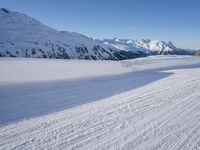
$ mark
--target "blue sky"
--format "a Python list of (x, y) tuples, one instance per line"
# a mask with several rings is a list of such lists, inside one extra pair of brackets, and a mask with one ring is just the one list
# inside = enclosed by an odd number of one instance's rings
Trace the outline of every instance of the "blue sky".
[(114, 37), (135, 39), (146, 38), (170, 41), (174, 42), (178, 47), (187, 48), (200, 48), (200, 0), (0, 0), (0, 7), (3, 7), (25, 13), (37, 19), (43, 23), (59, 30), (74, 31), (84, 34), (90, 37), (101, 38), (110, 38)]

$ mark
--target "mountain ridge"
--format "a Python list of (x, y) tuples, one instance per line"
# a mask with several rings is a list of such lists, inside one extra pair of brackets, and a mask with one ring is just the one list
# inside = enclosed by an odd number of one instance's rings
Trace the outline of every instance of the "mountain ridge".
[[(25, 14), (10, 10), (5, 8), (1, 8), (0, 11), (0, 49), (0, 57), (23, 57), (46, 58), (55, 58), (70, 59), (74, 59), (113, 60), (117, 60), (130, 59), (134, 58), (147, 56), (151, 55), (166, 54), (158, 52), (152, 50), (155, 48), (149, 48), (144, 45), (141, 45), (141, 42), (137, 41), (131, 40), (126, 41), (126, 43), (121, 43), (115, 39), (114, 41), (110, 40), (102, 40), (95, 40), (84, 35), (79, 33), (66, 31), (59, 31), (43, 24), (39, 21)], [(175, 53), (169, 53), (172, 54), (180, 54), (174, 46)], [(117, 44), (121, 44), (121, 47), (115, 45)], [(129, 49), (122, 48), (123, 46)], [(163, 44), (167, 44), (164, 41)], [(111, 43), (116, 43), (114, 44), (108, 44)], [(171, 47), (173, 45), (171, 42)]]
[(121, 50), (128, 51), (142, 51), (147, 54), (152, 55), (158, 55), (175, 54), (182, 55), (186, 54), (187, 55), (191, 55), (192, 53), (191, 51), (178, 48), (170, 41), (165, 42), (165, 41), (154, 40), (146, 39), (135, 40), (129, 39), (122, 39), (114, 38), (112, 39), (101, 39), (100, 41), (107, 45), (112, 46)]

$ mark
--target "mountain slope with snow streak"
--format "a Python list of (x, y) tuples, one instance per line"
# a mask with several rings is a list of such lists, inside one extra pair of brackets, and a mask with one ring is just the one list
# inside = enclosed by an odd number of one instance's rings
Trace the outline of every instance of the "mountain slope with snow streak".
[[(35, 81), (34, 83), (21, 81), (13, 83), (0, 84), (0, 118), (1, 122), (0, 131), (0, 149), (170, 149), (199, 149), (200, 145), (200, 83), (200, 59), (197, 57), (183, 56), (153, 56), (134, 60), (117, 62), (120, 67), (125, 67), (118, 72), (109, 73), (109, 68), (107, 75), (103, 74), (99, 76), (93, 75), (93, 78), (79, 77), (70, 80), (61, 78), (63, 80), (49, 78), (52, 81)], [(20, 71), (26, 70), (27, 66), (23, 66)], [(0, 61), (2, 69), (5, 60), (4, 62)], [(26, 59), (20, 62), (26, 64)], [(63, 71), (57, 71), (62, 75)], [(93, 67), (98, 66), (98, 62)]]

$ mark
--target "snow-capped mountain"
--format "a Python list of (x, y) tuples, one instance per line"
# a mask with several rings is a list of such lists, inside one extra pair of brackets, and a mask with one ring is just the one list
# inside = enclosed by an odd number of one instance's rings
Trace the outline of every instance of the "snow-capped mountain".
[(116, 60), (129, 59), (138, 57), (142, 57), (154, 54), (189, 54), (189, 52), (181, 49), (176, 48), (171, 42), (156, 41), (150, 40), (123, 40), (114, 38), (114, 39), (95, 40), (87, 37), (81, 34), (73, 32), (62, 31), (58, 31), (43, 24), (35, 19), (30, 17), (25, 14), (13, 11), (1, 7), (0, 12), (0, 57), (24, 57), (47, 58), (53, 58), (76, 59), (85, 59)]
[(192, 53), (192, 52), (188, 50), (184, 50), (176, 47), (173, 43), (169, 41), (169, 42), (155, 40), (145, 39), (138, 40), (124, 39), (120, 39), (115, 38), (111, 39), (103, 39), (100, 41), (107, 45), (114, 47), (121, 50), (131, 52), (142, 53), (148, 55), (154, 55), (159, 54), (163, 55), (170, 54), (185, 55), (183, 54), (191, 55)]
[(58, 31), (44, 25), (38, 21), (24, 14), (17, 12), (12, 11), (2, 8), (0, 11), (0, 56), (15, 57), (31, 57), (54, 58), (77, 59), (106, 59), (111, 60), (128, 59), (125, 55), (121, 54), (120, 51), (115, 48), (106, 45), (85, 36), (81, 34), (64, 31)]

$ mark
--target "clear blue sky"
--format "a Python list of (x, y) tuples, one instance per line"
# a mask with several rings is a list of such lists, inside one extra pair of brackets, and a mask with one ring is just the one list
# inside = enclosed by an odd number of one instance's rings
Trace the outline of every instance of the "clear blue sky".
[(169, 40), (173, 42), (178, 46), (184, 48), (200, 48), (200, 0), (0, 0), (0, 7), (3, 7), (25, 13), (37, 19), (43, 23), (59, 30), (74, 31), (84, 34), (90, 37), (103, 38), (110, 38), (114, 37), (135, 39), (146, 38), (162, 40)]

